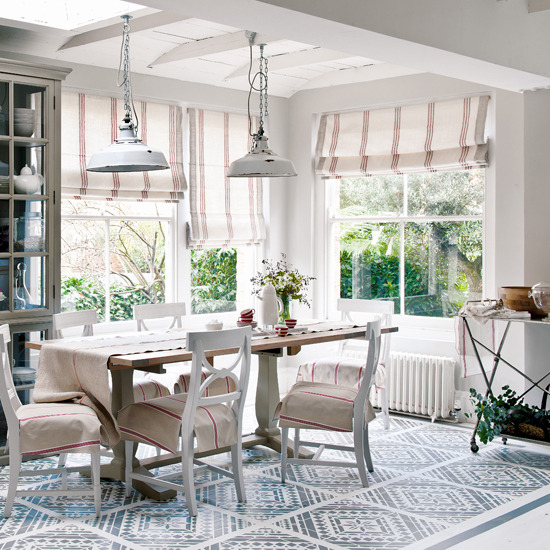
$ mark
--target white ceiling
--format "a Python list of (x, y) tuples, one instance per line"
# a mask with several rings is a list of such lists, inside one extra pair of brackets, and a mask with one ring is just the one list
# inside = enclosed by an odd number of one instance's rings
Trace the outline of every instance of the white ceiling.
[[(241, 90), (248, 90), (249, 49), (245, 31), (254, 29), (245, 29), (184, 15), (139, 6), (132, 13), (130, 37), (131, 71), (140, 73)], [(254, 44), (265, 43), (264, 55), (268, 58), (269, 78), (269, 94), (289, 97), (299, 90), (331, 86), (343, 83), (361, 82), (421, 72), (416, 69), (385, 63), (365, 57), (323, 48), (315, 44), (298, 42), (279, 35), (269, 35), (258, 32)], [(25, 16), (23, 21), (0, 18), (0, 51), (37, 56), (69, 63), (85, 64), (115, 69), (119, 66), (123, 21), (117, 16), (71, 30), (49, 26), (63, 24), (46, 22), (46, 13), (35, 12), (35, 17)], [(258, 66), (259, 46), (253, 48), (253, 75)], [(59, 3), (71, 4), (70, 0), (56, 0), (57, 8), (49, 2), (42, 3), (64, 12)], [(37, 0), (23, 0), (27, 6)], [(88, 15), (79, 14), (83, 22)], [(34, 18), (44, 24), (36, 24)]]

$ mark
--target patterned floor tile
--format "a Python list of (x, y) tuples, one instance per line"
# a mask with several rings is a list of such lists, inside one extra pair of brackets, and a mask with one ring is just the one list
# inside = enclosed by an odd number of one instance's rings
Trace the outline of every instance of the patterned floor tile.
[(234, 517), (214, 508), (199, 505), (197, 517), (189, 517), (184, 496), (178, 496), (178, 500), (158, 502), (148, 500), (139, 505), (116, 512), (102, 517), (98, 520), (89, 520), (84, 522), (99, 529), (104, 532), (125, 540), (134, 545), (147, 550), (155, 550), (181, 548), (202, 543), (206, 544), (208, 540), (223, 536), (244, 528), (249, 527), (251, 523), (242, 518)]
[[(11, 518), (0, 520), (0, 543), (7, 538), (14, 536), (18, 536), (42, 529), (52, 527), (60, 524), (61, 520), (53, 516), (44, 510), (37, 510), (22, 504), (16, 499), (15, 503), (12, 509)], [(0, 507), (3, 512), (4, 499), (0, 503)]]
[(472, 456), (448, 466), (443, 466), (423, 474), (427, 477), (446, 481), (466, 487), (474, 487), (480, 490), (486, 490), (505, 495), (518, 497), (546, 486), (550, 485), (550, 472), (521, 467), (517, 465), (508, 465), (486, 459), (482, 456)]
[(451, 524), (459, 523), (493, 509), (510, 501), (511, 497), (504, 495), (495, 495), (470, 488), (461, 488), (444, 482), (419, 478), (399, 481), (379, 488), (374, 487), (359, 494), (352, 500), (366, 504), (370, 502), (376, 505), (388, 506), (402, 512)]
[(238, 503), (233, 484), (224, 483), (215, 485), (205, 488), (200, 491), (202, 501), (216, 507), (236, 514), (251, 521), (263, 521), (309, 506), (330, 500), (331, 496), (309, 488), (290, 484), (283, 484), (277, 480), (260, 475), (254, 479), (247, 480), (246, 489), (247, 503)]
[(215, 543), (205, 548), (205, 550), (306, 550), (328, 550), (324, 544), (300, 538), (292, 533), (263, 527), (254, 531), (247, 531), (230, 539)]
[(348, 550), (399, 549), (443, 530), (447, 527), (441, 523), (410, 516), (404, 513), (390, 511), (371, 505), (367, 507), (356, 500), (344, 500), (323, 506), (279, 521), (276, 525), (316, 539), (322, 542), (337, 545)]
[(128, 547), (118, 541), (114, 541), (109, 538), (87, 530), (81, 525), (68, 524), (60, 526), (58, 529), (44, 531), (32, 534), (25, 537), (3, 543), (0, 543), (0, 550), (52, 550), (67, 549), (76, 550), (80, 549), (85, 550), (124, 550)]
[(450, 450), (466, 453), (470, 452), (470, 445), (471, 433), (461, 429), (450, 429), (443, 425), (433, 424), (435, 425), (426, 424), (417, 429), (406, 432), (400, 435), (401, 440), (412, 444), (421, 445), (427, 448)]
[(385, 442), (371, 445), (371, 452), (373, 463), (382, 467), (395, 469), (403, 474), (420, 470), (440, 464), (456, 457), (456, 453), (452, 451), (447, 451), (403, 443), (403, 441), (397, 439), (391, 442)]
[(550, 471), (550, 453), (546, 447), (542, 448), (547, 453), (533, 452), (533, 450), (519, 449), (506, 445), (493, 444), (486, 448), (482, 456), (489, 458), (523, 466), (528, 466), (544, 470)]

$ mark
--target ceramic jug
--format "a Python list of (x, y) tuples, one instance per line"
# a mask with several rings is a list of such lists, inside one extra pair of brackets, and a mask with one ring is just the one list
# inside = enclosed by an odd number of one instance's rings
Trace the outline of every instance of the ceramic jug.
[(33, 174), (31, 169), (26, 164), (21, 170), (19, 176), (14, 176), (14, 185), (16, 193), (25, 194), (32, 194), (38, 192), (44, 181), (43, 175), (37, 174)]
[(266, 326), (273, 326), (278, 324), (278, 300), (274, 286), (270, 282), (263, 287), (260, 296), (257, 297), (260, 300), (259, 317), (260, 324)]

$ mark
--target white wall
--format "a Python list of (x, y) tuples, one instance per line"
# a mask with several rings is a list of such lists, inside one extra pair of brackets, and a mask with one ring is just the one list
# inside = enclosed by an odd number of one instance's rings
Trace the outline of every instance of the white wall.
[[(486, 297), (495, 298), (500, 285), (522, 285), (524, 280), (523, 205), (523, 95), (489, 88), (475, 84), (429, 74), (423, 74), (366, 83), (299, 92), (290, 99), (290, 150), (299, 175), (288, 186), (287, 207), (281, 218), (281, 223), (286, 219), (291, 220), (292, 234), (300, 237), (288, 239), (288, 252), (291, 260), (298, 268), (315, 275), (313, 316), (323, 316), (331, 309), (326, 297), (327, 276), (324, 182), (315, 177), (312, 156), (316, 116), (322, 112), (378, 107), (426, 100), (441, 99), (476, 93), (490, 93), (491, 98), (487, 122), (491, 163), (486, 172), (487, 184), (485, 234), (486, 262), (484, 266)], [(453, 320), (412, 320), (399, 317), (400, 333), (392, 339), (392, 349), (396, 350), (456, 357), (454, 327)], [(511, 363), (523, 365), (523, 330), (518, 325), (509, 334), (507, 349)], [(471, 385), (484, 389), (481, 376), (469, 376), (465, 379), (460, 379), (457, 371), (457, 387), (467, 390)], [(514, 382), (509, 370), (502, 369), (502, 383)], [(469, 374), (477, 371), (474, 365)], [(497, 332), (503, 328), (497, 324)]]

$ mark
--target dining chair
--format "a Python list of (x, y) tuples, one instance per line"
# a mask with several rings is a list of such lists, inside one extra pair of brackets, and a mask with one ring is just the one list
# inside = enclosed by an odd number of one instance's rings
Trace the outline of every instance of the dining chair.
[[(242, 470), (242, 421), (249, 376), (251, 357), (251, 327), (234, 329), (211, 332), (191, 332), (187, 334), (187, 347), (192, 353), (192, 367), (189, 391), (185, 394), (179, 394), (132, 404), (122, 409), (118, 415), (118, 424), (125, 443), (126, 461), (125, 479), (127, 496), (131, 493), (132, 479), (185, 493), (189, 514), (194, 517), (197, 513), (197, 506), (194, 479), (194, 471), (209, 468), (234, 480), (238, 501), (245, 502), (245, 491)], [(132, 471), (133, 442), (144, 443), (160, 447), (170, 453), (181, 453), (181, 472), (153, 476)], [(209, 464), (194, 457), (194, 443), (196, 439), (198, 453), (226, 448), (231, 450), (232, 471)], [(229, 357), (228, 364), (218, 369), (208, 361), (205, 351), (217, 349), (237, 349), (235, 355)], [(218, 381), (230, 379), (234, 390), (228, 393), (207, 395), (207, 389)], [(183, 476), (183, 484), (170, 481), (176, 476)], [(181, 451), (178, 451), (178, 440), (181, 435)], [(203, 369), (210, 375), (203, 377)]]
[[(2, 371), (0, 383), (0, 400), (8, 426), (9, 454), (9, 481), (3, 517), (9, 518), (16, 496), (76, 496), (93, 495), (96, 514), (99, 518), (101, 506), (100, 459), (101, 424), (95, 412), (87, 406), (73, 403), (46, 403), (22, 405), (13, 382), (8, 350), (8, 345), (11, 339), (8, 325), (0, 325), (0, 348)], [(91, 457), (91, 490), (67, 489), (67, 474), (71, 472), (83, 471), (82, 465), (73, 467), (39, 468), (33, 467), (27, 470), (21, 470), (22, 455), (35, 456), (61, 453), (89, 453)], [(36, 486), (31, 489), (18, 489), (19, 478), (31, 476), (45, 476), (53, 474), (61, 474), (61, 489), (40, 490)]]
[[(53, 332), (54, 338), (59, 339), (64, 338), (63, 329), (83, 327), (81, 336), (86, 337), (94, 335), (93, 325), (97, 324), (98, 320), (96, 310), (79, 310), (81, 311), (66, 312), (54, 314), (52, 318)], [(155, 380), (144, 377), (133, 382), (133, 389), (134, 401), (141, 401), (170, 394), (169, 389), (163, 384)]]
[[(375, 416), (369, 401), (368, 397), (379, 360), (381, 320), (368, 322), (366, 328), (366, 338), (369, 343), (366, 360), (350, 359), (335, 365), (329, 362), (317, 361), (313, 365), (299, 366), (297, 381), (280, 403), (276, 412), (281, 430), (281, 481), (285, 482), (287, 465), (302, 463), (318, 465), (353, 467), (358, 469), (360, 479), (364, 487), (368, 487), (367, 470), (374, 471), (369, 447), (368, 424)], [(307, 441), (300, 441), (300, 429), (311, 429), (353, 433), (353, 446)], [(355, 452), (355, 461), (327, 460), (319, 459), (325, 448)], [(312, 459), (299, 458), (299, 445), (319, 447)], [(293, 458), (288, 458), (288, 444), (289, 428), (295, 428), (294, 435)]]
[[(374, 315), (382, 318), (382, 328), (392, 326), (395, 302), (388, 300), (340, 299), (337, 302), (337, 308), (341, 313), (342, 320), (355, 323), (359, 321), (364, 322), (366, 316), (371, 320)], [(389, 373), (391, 342), (391, 333), (381, 335), (381, 346), (378, 366), (373, 384), (372, 392), (376, 392), (380, 395), (377, 400), (380, 404), (381, 411), (380, 418), (382, 419), (384, 428), (389, 429), (390, 425), (389, 402), (389, 390), (390, 378)], [(357, 339), (341, 341), (339, 348), (339, 356), (362, 357), (365, 351), (365, 342)]]

